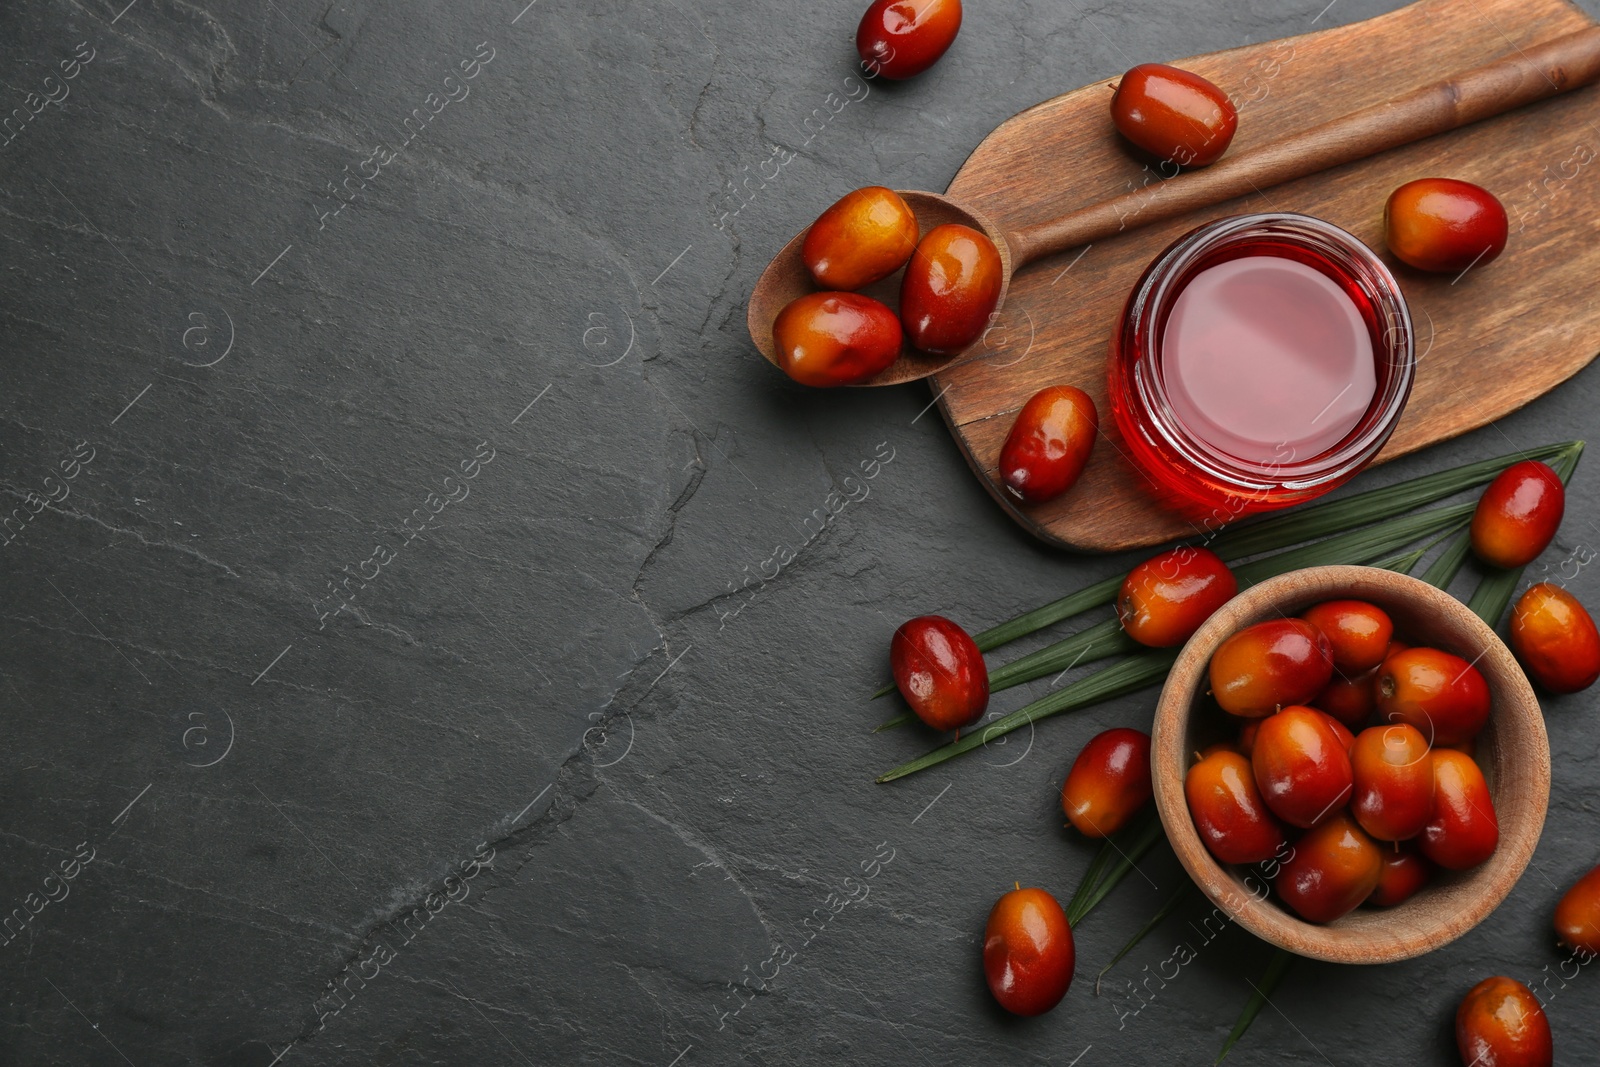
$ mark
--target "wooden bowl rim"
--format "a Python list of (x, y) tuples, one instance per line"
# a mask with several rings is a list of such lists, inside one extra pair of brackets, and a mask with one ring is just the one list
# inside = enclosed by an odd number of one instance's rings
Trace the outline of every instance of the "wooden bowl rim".
[[(1542, 712), (1526, 676), (1496, 632), (1449, 593), (1404, 574), (1363, 566), (1324, 566), (1284, 573), (1245, 590), (1212, 615), (1182, 648), (1160, 695), (1152, 729), (1152, 775), (1159, 816), (1181, 864), (1208, 898), (1229, 918), (1265, 941), (1302, 956), (1331, 962), (1373, 964), (1409, 959), (1441, 947), (1472, 929), (1502, 903), (1526, 868), (1540, 837), (1548, 805), (1551, 762)], [(1465, 639), (1439, 642), (1482, 650), (1476, 664), (1490, 686), (1493, 705), (1490, 725), (1479, 739), (1492, 745), (1485, 768), (1500, 824), (1500, 839), (1493, 857), (1468, 872), (1447, 872), (1411, 899), (1391, 909), (1360, 909), (1327, 926), (1305, 922), (1260, 892), (1261, 883), (1252, 870), (1220, 866), (1201, 841), (1189, 814), (1182, 783), (1191, 760), (1187, 742), (1191, 715), (1202, 692), (1211, 655), (1226, 637), (1242, 627), (1277, 614), (1293, 614), (1323, 599), (1358, 598), (1437, 619), (1436, 629)], [(1519, 767), (1502, 766), (1515, 752), (1522, 752)], [(1246, 887), (1245, 877), (1256, 878), (1256, 891)]]

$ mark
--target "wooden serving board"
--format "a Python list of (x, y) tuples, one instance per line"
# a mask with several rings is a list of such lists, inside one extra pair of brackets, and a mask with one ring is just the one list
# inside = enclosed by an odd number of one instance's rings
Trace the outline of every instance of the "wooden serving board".
[[(1340, 225), (1378, 251), (1395, 272), (1413, 311), (1420, 362), (1408, 409), (1378, 463), (1455, 436), (1501, 418), (1575, 374), (1600, 351), (1600, 301), (1593, 296), (1600, 273), (1600, 86), (1589, 86), (1463, 129), (1169, 221), (1141, 228), (1033, 265), (1016, 275), (984, 355), (932, 378), (942, 413), (971, 465), (1002, 507), (1040, 538), (1073, 549), (1109, 551), (1156, 544), (1196, 532), (1194, 525), (1153, 502), (1144, 477), (1127, 460), (1105, 395), (1109, 342), (1124, 301), (1148, 263), (1176, 237), (1213, 218), (1258, 211), (1299, 211)], [(1516, 48), (1589, 27), (1593, 20), (1564, 0), (1425, 0), (1363, 23), (1172, 62), (1211, 79), (1237, 102), (1241, 118), (1230, 153), (1278, 138), (1513, 53)], [(1038, 105), (1000, 125), (970, 156), (947, 191), (1009, 231), (1142, 186), (1159, 197), (1161, 178), (1126, 147), (1109, 118), (1110, 78)], [(1455, 177), (1483, 185), (1505, 202), (1512, 229), (1507, 249), (1497, 260), (1458, 279), (1414, 271), (1392, 258), (1383, 242), (1382, 213), (1389, 192), (1407, 180), (1431, 176)], [(1018, 409), (1035, 391), (1050, 384), (1074, 384), (1095, 398), (1103, 435), (1080, 482), (1062, 498), (1032, 508), (1014, 504), (995, 479), (998, 454)]]

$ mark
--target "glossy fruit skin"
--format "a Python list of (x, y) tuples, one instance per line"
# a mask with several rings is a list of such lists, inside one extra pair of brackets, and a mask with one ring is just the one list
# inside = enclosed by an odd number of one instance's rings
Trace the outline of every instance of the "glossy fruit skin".
[(1379, 883), (1382, 864), (1381, 849), (1346, 812), (1339, 811), (1297, 840), (1292, 855), (1284, 863), (1274, 886), (1280, 897), (1296, 914), (1310, 922), (1329, 923), (1343, 916), (1367, 900)]
[(1377, 708), (1384, 721), (1408, 723), (1417, 729), (1434, 745), (1451, 745), (1475, 738), (1487, 721), (1490, 710), (1490, 693), (1486, 682), (1476, 667), (1459, 657), (1433, 648), (1409, 648), (1384, 660), (1377, 679)]
[(913, 211), (895, 191), (881, 186), (869, 186), (850, 192), (823, 212), (808, 230), (802, 248), (802, 258), (818, 285), (824, 289), (840, 291), (857, 290), (891, 275), (908, 261), (918, 242), (919, 228)]
[(1117, 597), (1117, 609), (1123, 630), (1133, 639), (1148, 647), (1173, 647), (1183, 644), (1212, 614), (1238, 592), (1237, 579), (1222, 558), (1204, 547), (1181, 547), (1158, 554), (1131, 569)]
[(1212, 163), (1225, 152), (1237, 128), (1237, 110), (1225, 94), (1210, 81), (1194, 73), (1163, 64), (1152, 63), (1135, 66), (1122, 75), (1112, 100), (1111, 111), (1114, 123), (1123, 136), (1158, 159), (1182, 166), (1197, 167)]
[(1559, 940), (1570, 948), (1593, 954), (1600, 954), (1600, 866), (1597, 866), (1572, 886), (1559, 902), (1554, 915), (1554, 925)]
[(1062, 999), (1071, 983), (1075, 962), (1075, 948), (1072, 929), (1059, 903), (1045, 890), (1025, 887), (1004, 894), (991, 911), (986, 924), (983, 957), (985, 976), (992, 994), (1004, 1009), (1019, 1016), (1035, 1016), (1050, 1010)]
[(1507, 977), (1498, 976), (1485, 979), (1472, 988), (1463, 999), (1456, 1014), (1456, 1038), (1462, 1062), (1473, 1067), (1551, 1067), (1553, 1060), (1552, 1035), (1548, 1020), (1538, 999), (1525, 985)]
[(1406, 843), (1398, 848), (1382, 847), (1382, 864), (1378, 885), (1366, 902), (1369, 906), (1394, 907), (1415, 895), (1431, 878), (1434, 868), (1416, 849), (1414, 844)]
[(1011, 496), (1025, 503), (1037, 505), (1066, 493), (1079, 478), (1089, 458), (1098, 433), (1098, 415), (1092, 399), (1082, 390), (1069, 386), (1053, 386), (1040, 390), (1022, 406), (1000, 452), (999, 477)]
[(1221, 863), (1244, 864), (1261, 862), (1273, 857), (1286, 841), (1285, 829), (1267, 807), (1255, 782), (1251, 761), (1239, 754), (1223, 750), (1211, 753), (1190, 768), (1185, 779), (1185, 797), (1198, 833), (1212, 855)]
[(780, 312), (774, 324), (774, 339), (781, 369), (796, 381), (809, 386), (828, 387), (848, 385), (870, 378), (890, 365), (899, 354), (903, 335), (900, 322), (892, 309), (871, 298), (852, 293), (830, 292), (805, 294), (791, 302)]
[(961, 26), (963, 14), (961, 0), (877, 0), (868, 9), (858, 26), (856, 41), (857, 51), (869, 76), (880, 76), (892, 80), (906, 79), (925, 71), (940, 59), (954, 41)]
[(945, 224), (933, 228), (921, 239), (908, 264), (902, 281), (900, 311), (908, 337), (916, 348), (934, 354), (956, 354), (976, 342), (985, 332), (999, 300), (1003, 282), (1003, 266), (998, 250), (989, 238), (977, 230), (960, 224)]
[(1327, 687), (1333, 672), (1331, 650), (1325, 636), (1311, 624), (1299, 619), (1271, 619), (1245, 628), (1226, 639), (1213, 655), (1208, 672), (1213, 695), (1225, 712), (1252, 719), (1270, 715), (1280, 707), (1305, 704)]
[[(1405, 642), (1397, 640), (1391, 640), (1383, 658), (1385, 662), (1390, 658), (1412, 647), (1412, 646)], [(1376, 692), (1376, 677), (1374, 674), (1374, 692)]]
[(1351, 753), (1354, 747), (1355, 737), (1351, 730), (1336, 718), (1314, 707), (1310, 709), (1318, 713), (1337, 737), (1347, 754)]
[(1546, 690), (1556, 694), (1574, 693), (1587, 688), (1600, 678), (1600, 634), (1593, 619), (1579, 601), (1567, 591), (1550, 583), (1537, 583), (1520, 597), (1512, 611), (1509, 643), (1531, 677)]
[(1405, 183), (1392, 192), (1385, 207), (1385, 227), (1388, 247), (1400, 260), (1420, 270), (1452, 273), (1486, 265), (1503, 252), (1508, 234), (1508, 218), (1502, 203), (1490, 192), (1472, 183), (1446, 178), (1426, 178)]
[(1469, 869), (1487, 860), (1498, 844), (1498, 821), (1485, 779), (1476, 763), (1463, 753), (1450, 749), (1434, 749), (1431, 754), (1434, 777), (1434, 810), (1417, 840), (1423, 855), (1438, 866), (1453, 870)]
[(1328, 686), (1311, 702), (1313, 706), (1325, 712), (1350, 729), (1357, 730), (1365, 726), (1376, 708), (1376, 686), (1377, 669), (1373, 668), (1350, 679), (1336, 672)]
[(1477, 505), (1470, 528), (1472, 548), (1479, 558), (1492, 565), (1509, 568), (1523, 566), (1537, 557), (1553, 540), (1564, 514), (1565, 486), (1558, 475), (1547, 465), (1536, 461), (1522, 461), (1506, 469), (1486, 488)]
[(1348, 677), (1354, 677), (1382, 663), (1394, 632), (1394, 626), (1387, 613), (1375, 605), (1360, 600), (1337, 600), (1320, 603), (1302, 613), (1301, 617), (1321, 630), (1329, 642), (1336, 670)]
[(911, 619), (896, 630), (891, 642), (891, 667), (898, 689), (921, 721), (938, 730), (956, 730), (971, 724), (983, 715), (989, 699), (988, 671), (976, 644), (963, 628), (945, 617), (931, 615)]
[(1350, 812), (1368, 834), (1381, 841), (1401, 841), (1416, 837), (1429, 821), (1433, 808), (1433, 766), (1426, 737), (1407, 723), (1371, 727), (1358, 735), (1352, 754), (1354, 786)]
[(1328, 819), (1348, 802), (1353, 786), (1352, 764), (1342, 739), (1333, 731), (1330, 718), (1310, 707), (1290, 706), (1263, 720), (1254, 743), (1251, 759), (1254, 777), (1267, 807), (1281, 820), (1298, 828), (1311, 828)]
[(1063, 810), (1072, 825), (1089, 838), (1104, 838), (1121, 828), (1151, 800), (1150, 735), (1132, 728), (1113, 728), (1098, 734), (1087, 743), (1076, 758), (1062, 786), (1061, 797)]

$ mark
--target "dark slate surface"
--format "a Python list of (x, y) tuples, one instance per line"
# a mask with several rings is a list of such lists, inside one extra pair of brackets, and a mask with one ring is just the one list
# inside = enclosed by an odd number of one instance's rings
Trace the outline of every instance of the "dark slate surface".
[[(0, 791), (0, 895), (5, 910), (39, 905), (0, 966), (0, 1060), (9, 1064), (677, 1064), (1209, 1062), (1268, 954), (1229, 930), (1141, 1005), (1132, 990), (1194, 932), (1173, 920), (1094, 995), (1092, 973), (1180, 881), (1170, 856), (1156, 856), (1079, 931), (1080, 979), (1059, 1011), (1033, 1022), (1004, 1018), (983, 991), (976, 946), (991, 901), (1016, 879), (1068, 894), (1092, 850), (1062, 831), (1054, 790), (1077, 745), (1108, 724), (1148, 722), (1151, 693), (1047, 724), (1037, 735), (888, 788), (870, 778), (929, 744), (918, 732), (870, 736), (889, 633), (904, 616), (938, 610), (979, 627), (1129, 563), (1047, 551), (1004, 519), (973, 480), (919, 387), (823, 396), (789, 385), (756, 358), (742, 332), (743, 300), (767, 256), (830, 200), (861, 183), (940, 189), (984, 133), (1018, 109), (1133, 63), (1257, 41), (1379, 13), (1383, 0), (1080, 4), (977, 2), (948, 60), (912, 85), (855, 82), (850, 41), (861, 0), (744, 4), (724, 0), (194, 3), (182, 0), (20, 0), (0, 13), (0, 74), (22, 122), (1, 152), (0, 485), (21, 516), (0, 558), (4, 757)], [(1548, 704), (1558, 789), (1534, 868), (1489, 923), (1432, 957), (1374, 971), (1301, 964), (1236, 1055), (1236, 1063), (1454, 1063), (1447, 1023), (1462, 991), (1490, 972), (1536, 981), (1557, 968), (1547, 922), (1559, 888), (1593, 863), (1599, 728), (1586, 695)], [(1592, 429), (1599, 371), (1494, 427), (1372, 475), (1369, 484)], [(1561, 1062), (1591, 1065), (1600, 973), (1548, 986)], [(1546, 565), (1589, 557), (1600, 511), (1591, 459)], [(742, 207), (728, 193), (777, 146), (796, 155)], [(1596, 568), (1570, 583), (1594, 603)]]

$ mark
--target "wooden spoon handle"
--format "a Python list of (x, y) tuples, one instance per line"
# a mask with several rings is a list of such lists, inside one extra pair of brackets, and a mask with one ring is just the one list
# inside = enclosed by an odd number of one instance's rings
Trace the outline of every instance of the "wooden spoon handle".
[(1017, 267), (1040, 258), (1103, 239), (1129, 228), (1151, 224), (1370, 156), (1475, 122), (1592, 82), (1600, 77), (1600, 29), (1599, 25), (1559, 37), (1406, 94), (1322, 124), (1291, 137), (1243, 151), (1212, 164), (1006, 235)]

